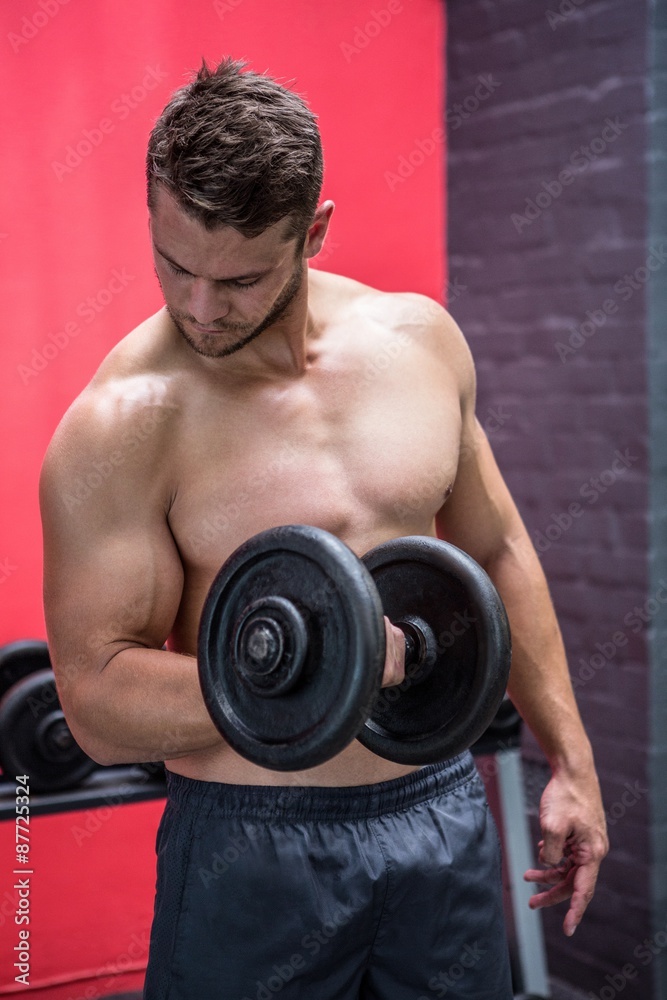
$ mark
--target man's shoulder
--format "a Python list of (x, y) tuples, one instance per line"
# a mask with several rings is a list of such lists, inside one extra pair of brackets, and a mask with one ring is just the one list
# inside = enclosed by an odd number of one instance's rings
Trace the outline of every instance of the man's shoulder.
[[(475, 390), (475, 371), (471, 351), (458, 324), (445, 307), (429, 295), (411, 291), (386, 291), (337, 274), (320, 273), (318, 291), (325, 290), (325, 295), (318, 300), (325, 303), (324, 311), (336, 326), (348, 327), (355, 332), (354, 344), (358, 350), (376, 356), (400, 356), (404, 366), (409, 362), (418, 370), (450, 384), (453, 379), (461, 396), (473, 398)], [(359, 321), (364, 325), (364, 337), (355, 337)]]
[[(165, 427), (176, 408), (174, 385), (176, 381), (160, 354), (159, 344), (164, 322), (160, 312), (142, 323), (120, 340), (104, 359), (90, 381), (73, 401), (62, 418), (51, 440), (45, 459), (45, 466), (67, 467), (88, 459), (118, 461), (118, 452), (122, 453), (123, 462), (138, 450), (138, 443), (152, 441), (156, 446), (162, 436), (159, 429)], [(151, 448), (142, 448), (144, 460)]]
[(444, 306), (433, 298), (425, 294), (411, 291), (387, 291), (358, 283), (356, 305), (363, 315), (378, 322), (394, 335), (435, 357), (451, 362), (454, 358), (462, 360), (470, 358), (470, 353), (463, 334), (455, 320)]
[(405, 327), (443, 333), (459, 331), (454, 320), (443, 305), (427, 295), (411, 291), (384, 290), (352, 278), (331, 272), (313, 270), (312, 282), (315, 292), (332, 303), (340, 313), (350, 311), (356, 315), (363, 315), (381, 321), (390, 327)]
[(143, 321), (119, 340), (103, 359), (85, 391), (89, 389), (100, 391), (118, 381), (139, 375), (156, 374), (167, 368), (169, 358), (168, 343), (168, 315), (164, 307)]

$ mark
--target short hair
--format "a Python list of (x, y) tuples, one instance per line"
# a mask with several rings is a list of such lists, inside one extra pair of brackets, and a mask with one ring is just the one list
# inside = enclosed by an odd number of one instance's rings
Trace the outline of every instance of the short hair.
[(267, 76), (244, 70), (245, 62), (226, 58), (213, 70), (204, 61), (194, 80), (175, 92), (157, 120), (149, 138), (146, 161), (148, 209), (153, 211), (156, 182), (163, 183), (185, 211), (210, 230), (226, 224), (251, 239), (282, 219), (290, 217), (285, 239), (304, 238), (317, 208), (323, 177), (323, 153), (316, 117), (301, 97)]

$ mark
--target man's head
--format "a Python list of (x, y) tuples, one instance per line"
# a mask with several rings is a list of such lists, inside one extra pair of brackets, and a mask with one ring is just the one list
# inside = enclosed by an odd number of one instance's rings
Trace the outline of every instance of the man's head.
[(320, 249), (333, 208), (331, 201), (317, 208), (322, 182), (322, 148), (314, 116), (300, 98), (265, 76), (241, 72), (243, 64), (227, 59), (213, 72), (204, 64), (194, 81), (174, 94), (150, 135), (146, 163), (151, 232), (156, 269), (170, 316), (187, 342), (198, 354), (220, 358), (237, 352), (271, 326), (286, 319), (304, 284), (303, 258), (315, 255)]
[(304, 239), (317, 207), (323, 179), (322, 146), (315, 116), (298, 95), (286, 89), (269, 77), (242, 70), (245, 63), (227, 58), (213, 71), (204, 62), (194, 81), (176, 91), (156, 122), (149, 139), (146, 166), (149, 209), (153, 209), (157, 182), (166, 186), (183, 210), (211, 230), (222, 225), (234, 227), (244, 237), (255, 237), (280, 220), (288, 218), (287, 238)]

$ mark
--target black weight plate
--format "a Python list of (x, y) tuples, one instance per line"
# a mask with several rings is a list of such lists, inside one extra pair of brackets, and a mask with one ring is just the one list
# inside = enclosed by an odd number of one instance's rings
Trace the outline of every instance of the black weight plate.
[(522, 725), (522, 720), (518, 711), (508, 696), (505, 696), (499, 707), (499, 708), (484, 735), (501, 741), (505, 737), (510, 737), (517, 736), (520, 732)]
[[(303, 525), (288, 525), (266, 530), (246, 541), (227, 559), (210, 588), (201, 616), (198, 639), (198, 666), (204, 700), (218, 730), (239, 754), (261, 766), (281, 771), (311, 768), (333, 757), (354, 739), (366, 718), (365, 709), (380, 683), (385, 660), (385, 635), (382, 610), (372, 579), (360, 560), (339, 538), (321, 529)], [(300, 676), (292, 688), (267, 698), (248, 688), (234, 666), (234, 636), (247, 608), (275, 595), (292, 603), (300, 614), (306, 627), (306, 649)]]
[(33, 640), (29, 639), (12, 642), (0, 648), (0, 699), (20, 679), (39, 670), (50, 669), (51, 667), (47, 643), (42, 640)]
[(363, 557), (379, 592), (385, 614), (395, 623), (408, 616), (423, 618), (431, 628), (437, 642), (437, 656), (432, 670), (421, 681), (416, 670), (399, 686), (381, 689), (359, 738), (363, 745), (381, 757), (403, 764), (425, 764), (447, 759), (470, 747), (492, 721), (503, 698), (508, 678), (511, 656), (509, 625), (503, 603), (487, 574), (470, 556), (448, 543), (425, 536), (409, 536), (381, 544)]
[(49, 792), (73, 788), (95, 769), (96, 765), (75, 742), (64, 719), (58, 699), (53, 671), (47, 669), (32, 673), (20, 679), (8, 690), (0, 703), (0, 766), (5, 776), (11, 779), (17, 775), (28, 775), (31, 792)]
[(506, 695), (491, 723), (479, 739), (477, 739), (471, 748), (473, 754), (478, 755), (492, 754), (500, 751), (518, 747), (521, 741), (522, 718), (508, 696)]

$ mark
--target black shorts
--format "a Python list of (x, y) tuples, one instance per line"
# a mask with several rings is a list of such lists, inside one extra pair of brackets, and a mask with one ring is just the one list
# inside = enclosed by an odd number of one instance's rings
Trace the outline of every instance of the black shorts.
[(510, 971), (503, 915), (499, 843), (482, 784), (469, 752), (442, 764), (430, 765), (405, 777), (373, 785), (344, 787), (241, 786), (191, 780), (168, 772), (168, 801), (157, 836), (158, 869), (156, 898), (144, 1000), (274, 1000), (434, 1000), (438, 997), (511, 1000)]

